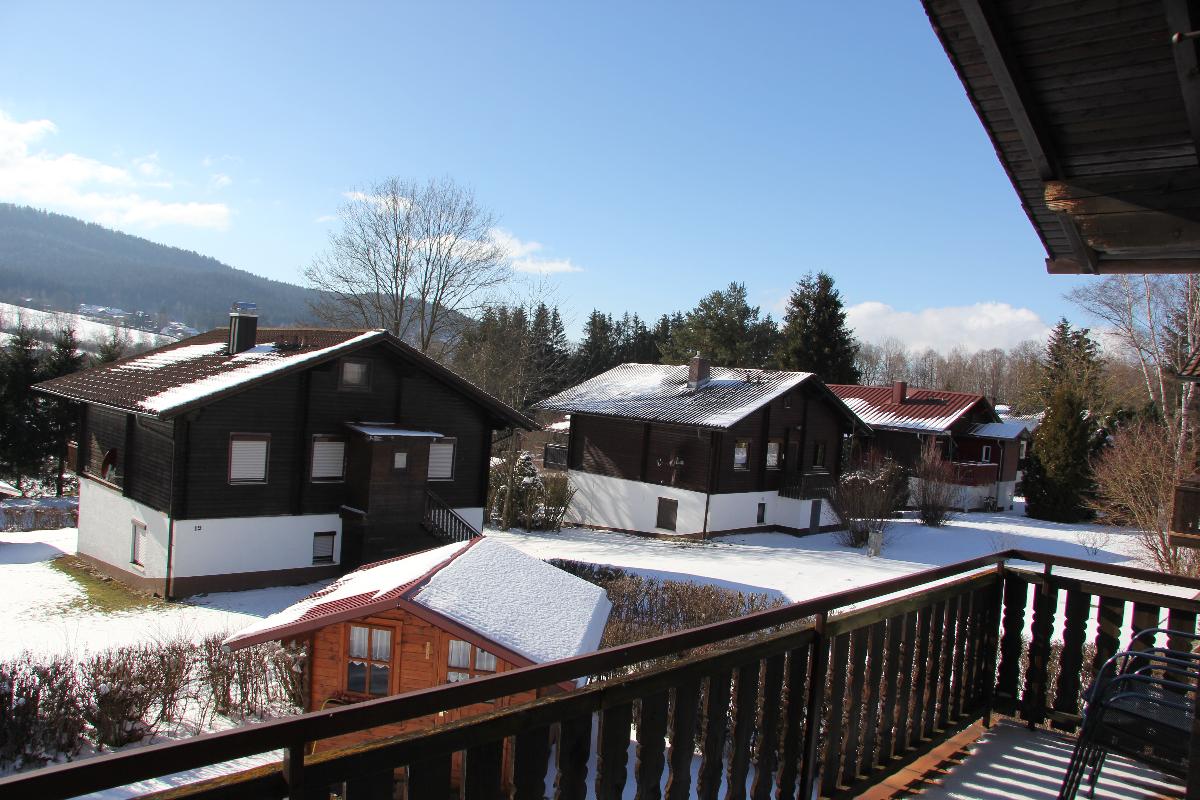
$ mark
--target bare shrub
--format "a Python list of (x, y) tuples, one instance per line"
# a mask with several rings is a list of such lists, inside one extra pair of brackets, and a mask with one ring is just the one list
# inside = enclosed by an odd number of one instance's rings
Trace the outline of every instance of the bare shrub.
[(843, 475), (831, 494), (830, 499), (834, 510), (846, 525), (846, 529), (835, 534), (835, 539), (844, 546), (861, 547), (867, 545), (872, 535), (879, 536), (881, 545), (894, 513), (896, 504), (896, 475), (901, 471), (891, 459), (879, 459), (868, 463), (853, 471)]
[(202, 640), (199, 647), (199, 681), (206, 690), (214, 711), (222, 715), (229, 714), (233, 708), (233, 691), (235, 680), (235, 667), (229, 653), (223, 646), (224, 634), (211, 634)]
[(543, 474), (539, 472), (529, 451), (507, 453), (503, 459), (491, 468), (489, 483), (488, 515), (492, 522), (503, 530), (515, 527), (531, 530), (561, 530), (562, 523), (575, 492), (566, 473), (554, 472)]
[(575, 487), (570, 483), (567, 472), (549, 472), (543, 475), (544, 490), (542, 530), (560, 531), (564, 520), (576, 491)]
[(177, 721), (191, 693), (193, 671), (197, 660), (195, 644), (183, 639), (176, 639), (144, 647), (145, 671), (151, 678), (151, 684), (157, 709), (155, 723)]
[(1172, 546), (1169, 536), (1174, 490), (1177, 474), (1176, 463), (1194, 464), (1194, 454), (1189, 450), (1180, 461), (1176, 461), (1177, 442), (1165, 426), (1148, 422), (1139, 422), (1121, 429), (1112, 436), (1110, 444), (1092, 463), (1096, 492), (1090, 503), (1106, 523), (1133, 527), (1137, 532), (1137, 548), (1142, 560), (1171, 575), (1200, 576), (1200, 550)]
[(935, 440), (931, 438), (922, 442), (921, 453), (914, 472), (915, 481), (914, 500), (920, 520), (926, 525), (933, 527), (941, 527), (951, 518), (951, 509), (957, 504), (961, 490), (955, 485), (956, 475), (954, 465), (944, 458)]
[(274, 682), (279, 691), (279, 697), (299, 709), (303, 709), (306, 701), (305, 666), (308, 659), (308, 651), (306, 646), (301, 644), (288, 644), (272, 643), (270, 658)]
[(1082, 547), (1087, 554), (1094, 557), (1110, 543), (1111, 535), (1107, 529), (1100, 527), (1089, 526), (1075, 531), (1074, 536), (1075, 541)]
[(35, 766), (61, 755), (71, 757), (78, 753), (82, 744), (82, 735), (86, 726), (79, 683), (74, 663), (69, 659), (57, 657), (45, 662), (36, 661), (28, 653), (16, 659), (0, 663), (0, 766)]
[(93, 655), (81, 664), (81, 680), (88, 699), (85, 717), (93, 729), (96, 742), (102, 746), (117, 747), (141, 740), (153, 731), (151, 710), (155, 704), (154, 676), (149, 669), (145, 650), (140, 647), (120, 647)]
[(214, 634), (205, 638), (200, 646), (199, 679), (208, 694), (213, 712), (227, 716), (264, 716), (276, 710), (280, 704), (302, 708), (304, 704), (303, 664), (307, 657), (307, 649), (300, 645), (285, 646), (274, 641), (230, 651), (221, 644), (228, 634)]

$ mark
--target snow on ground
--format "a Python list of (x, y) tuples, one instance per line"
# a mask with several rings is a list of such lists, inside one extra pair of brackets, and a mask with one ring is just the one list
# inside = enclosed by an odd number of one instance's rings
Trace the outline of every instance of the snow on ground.
[[(762, 592), (796, 602), (1012, 548), (1135, 566), (1133, 532), (1127, 529), (1047, 522), (1024, 517), (1023, 504), (1018, 502), (1014, 511), (962, 514), (940, 529), (924, 526), (913, 518), (898, 519), (888, 533), (889, 541), (879, 559), (867, 556), (865, 551), (838, 545), (833, 532), (799, 537), (778, 533), (735, 535), (704, 542), (666, 541), (604, 531), (565, 529), (560, 533), (488, 530), (486, 534), (542, 559), (561, 558), (616, 566), (659, 578), (702, 581), (742, 591)], [(1079, 542), (1080, 533), (1104, 533), (1109, 541), (1092, 557)]]
[[(154, 347), (173, 342), (175, 338), (133, 328), (121, 327), (87, 318), (75, 313), (56, 311), (43, 311), (6, 303), (0, 303), (0, 323), (3, 327), (13, 329), (20, 323), (30, 327), (52, 331), (59, 330), (65, 327), (72, 327), (81, 343), (94, 345), (108, 339), (115, 330), (138, 346)], [(0, 334), (0, 345), (5, 339)]]
[(326, 584), (322, 583), (198, 596), (181, 603), (157, 603), (127, 611), (106, 613), (88, 608), (86, 592), (73, 578), (50, 565), (50, 560), (76, 551), (77, 530), (73, 528), (56, 530), (0, 533), (0, 619), (5, 619), (4, 636), (0, 638), (0, 659), (13, 657), (26, 650), (40, 654), (68, 653), (78, 655), (110, 647), (181, 636), (197, 641), (210, 634), (234, 631), (286, 607)]

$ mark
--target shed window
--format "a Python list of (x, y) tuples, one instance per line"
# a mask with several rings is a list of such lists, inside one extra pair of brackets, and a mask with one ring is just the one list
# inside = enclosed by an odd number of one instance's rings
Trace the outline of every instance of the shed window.
[(131, 553), (130, 560), (132, 564), (139, 566), (144, 566), (147, 532), (147, 527), (145, 523), (139, 520), (132, 520), (131, 529)]
[(270, 436), (261, 434), (230, 434), (229, 479), (230, 484), (243, 483), (267, 483)]
[(497, 669), (497, 660), (495, 655), (462, 640), (451, 639), (448, 644), (447, 669), (447, 679), (449, 683), (464, 681), (473, 678), (495, 673)]
[(378, 696), (383, 696), (389, 693), (392, 664), (392, 630), (385, 628), (350, 625), (349, 636), (347, 678), (347, 691)]
[(454, 476), (455, 439), (441, 439), (431, 443), (429, 447), (429, 463), (427, 476), (429, 480), (452, 480)]
[(678, 501), (674, 499), (659, 496), (658, 501), (656, 525), (657, 528), (674, 531), (677, 527), (677, 521)]
[(766, 503), (759, 502), (757, 506), (756, 524), (765, 524), (766, 512)]
[(743, 439), (735, 440), (734, 451), (733, 466), (735, 470), (745, 470), (749, 468), (749, 450), (750, 444), (748, 440)]
[(341, 437), (322, 435), (313, 436), (312, 452), (311, 479), (315, 482), (329, 481), (330, 482), (341, 481), (344, 477), (345, 442)]
[(766, 449), (766, 468), (769, 470), (777, 470), (781, 468), (782, 464), (782, 440), (769, 440)]
[(313, 557), (312, 562), (314, 565), (321, 564), (332, 564), (334, 561), (334, 554), (336, 535), (335, 531), (314, 532), (313, 547)]
[(989, 463), (991, 462), (991, 456), (992, 448), (989, 444), (984, 446), (982, 446), (981, 459), (982, 462)]
[(1023, 459), (1026, 458), (1027, 452), (1027, 441), (1021, 440), (1019, 444), (1019, 458)]
[(408, 452), (405, 450), (396, 450), (393, 455), (393, 470), (402, 471), (407, 469), (407, 460)]
[(818, 467), (826, 467), (826, 447), (825, 442), (821, 441), (816, 442), (814, 447), (813, 466)]
[(339, 388), (350, 390), (364, 390), (369, 389), (370, 378), (369, 361), (354, 359), (344, 359), (341, 364)]

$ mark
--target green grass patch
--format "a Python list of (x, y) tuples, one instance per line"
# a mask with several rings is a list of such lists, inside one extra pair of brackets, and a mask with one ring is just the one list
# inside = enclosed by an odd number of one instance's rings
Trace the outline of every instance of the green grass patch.
[(132, 611), (168, 605), (160, 599), (135, 591), (121, 582), (99, 573), (74, 556), (64, 555), (51, 561), (50, 565), (70, 578), (84, 590), (84, 597), (72, 599), (63, 606), (63, 611), (84, 611), (106, 613)]

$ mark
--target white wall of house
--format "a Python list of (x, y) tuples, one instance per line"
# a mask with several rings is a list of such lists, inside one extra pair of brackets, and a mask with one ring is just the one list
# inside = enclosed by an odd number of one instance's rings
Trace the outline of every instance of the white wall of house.
[(572, 523), (648, 532), (656, 532), (658, 497), (667, 497), (678, 501), (676, 534), (703, 532), (705, 501), (705, 493), (570, 470), (569, 479), (576, 490), (567, 518)]
[(313, 566), (313, 535), (318, 532), (335, 531), (334, 564), (339, 562), (342, 534), (341, 520), (337, 514), (175, 520), (173, 574), (177, 577), (194, 577), (221, 574), (293, 569)]
[[(1016, 481), (1002, 481), (997, 483), (990, 483), (979, 486), (968, 486), (964, 485), (956, 486), (956, 496), (951, 505), (953, 509), (965, 511), (981, 510), (985, 508), (987, 499), (992, 497), (996, 498), (996, 507), (1000, 510), (1006, 510), (1012, 507)], [(919, 478), (910, 478), (910, 502), (915, 502), (916, 494), (919, 488)]]
[[(570, 479), (576, 490), (568, 517), (569, 522), (645, 532), (666, 532), (656, 528), (658, 497), (667, 497), (678, 501), (676, 534), (704, 532), (705, 493), (570, 470)], [(810, 527), (813, 501), (783, 498), (773, 491), (712, 495), (709, 501), (707, 531), (715, 532), (756, 527), (759, 502), (766, 504), (764, 525), (779, 525), (806, 530)], [(826, 503), (822, 503), (820, 525), (838, 524), (838, 519)]]
[(454, 511), (464, 518), (468, 522), (477, 530), (482, 531), (484, 520), (484, 509), (481, 507), (474, 507), (470, 508), (455, 508)]
[[(80, 553), (121, 569), (143, 575), (148, 578), (165, 578), (169, 518), (166, 514), (122, 495), (121, 491), (81, 476), (80, 487), (78, 549)], [(146, 533), (140, 567), (131, 563), (133, 528), (134, 519), (146, 524)]]

